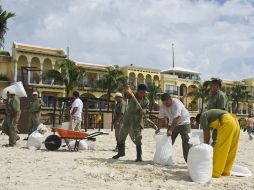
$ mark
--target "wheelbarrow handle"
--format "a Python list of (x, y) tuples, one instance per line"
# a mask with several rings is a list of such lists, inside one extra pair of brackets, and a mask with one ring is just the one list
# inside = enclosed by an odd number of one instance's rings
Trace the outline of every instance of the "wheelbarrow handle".
[(90, 134), (85, 138), (83, 139), (87, 139), (92, 138), (94, 137), (102, 135), (109, 135), (109, 133), (99, 132), (95, 132)]

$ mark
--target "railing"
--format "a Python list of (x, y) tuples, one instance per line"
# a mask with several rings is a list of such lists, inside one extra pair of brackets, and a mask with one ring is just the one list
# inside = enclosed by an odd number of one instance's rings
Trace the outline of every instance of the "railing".
[(178, 91), (176, 90), (165, 90), (165, 93), (169, 93), (171, 95), (178, 95)]

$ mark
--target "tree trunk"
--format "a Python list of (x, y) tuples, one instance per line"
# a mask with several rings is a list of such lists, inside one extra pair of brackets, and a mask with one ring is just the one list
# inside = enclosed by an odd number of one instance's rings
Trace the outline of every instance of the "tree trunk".
[(66, 92), (65, 96), (68, 97), (69, 97), (69, 93), (70, 91), (68, 87), (66, 87)]
[(149, 115), (149, 117), (152, 113), (153, 108), (154, 104), (154, 100), (152, 100), (150, 104)]
[(238, 113), (239, 109), (239, 102), (237, 100), (236, 105), (236, 113)]
[(233, 108), (232, 110), (233, 114), (237, 114), (238, 110), (238, 104), (237, 106), (238, 103), (234, 101), (232, 104)]
[(110, 104), (109, 105), (110, 100), (111, 92), (109, 89), (107, 92), (107, 97), (108, 107), (107, 111), (109, 112), (109, 108)]
[(201, 107), (200, 114), (204, 113), (203, 112), (204, 99), (202, 99), (201, 102)]

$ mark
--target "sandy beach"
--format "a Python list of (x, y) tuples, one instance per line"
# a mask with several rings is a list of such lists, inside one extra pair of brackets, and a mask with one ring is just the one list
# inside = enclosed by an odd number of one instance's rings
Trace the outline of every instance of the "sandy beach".
[[(46, 151), (44, 146), (39, 151), (31, 151), (26, 148), (26, 141), (20, 140), (15, 148), (11, 148), (1, 147), (8, 142), (8, 138), (5, 134), (0, 136), (0, 174), (1, 178), (0, 183), (0, 189), (7, 190), (25, 190), (40, 189), (44, 190), (85, 189), (109, 189), (113, 190), (126, 189), (172, 189), (176, 190), (197, 189), (229, 190), (254, 189), (254, 177), (245, 178), (235, 177), (223, 177), (219, 179), (213, 179), (209, 184), (197, 184), (191, 181), (188, 173), (187, 166), (182, 156), (181, 140), (179, 136), (174, 147), (174, 154), (173, 159), (176, 165), (172, 166), (167, 166), (154, 165), (152, 160), (155, 150), (155, 143), (153, 139), (154, 130), (146, 128), (143, 132), (143, 163), (134, 163), (136, 151), (134, 145), (128, 137), (126, 145), (126, 156), (117, 161), (110, 158), (115, 154), (112, 150), (115, 145), (115, 140), (112, 132), (107, 136), (98, 137), (96, 142), (88, 142), (95, 145), (95, 150), (85, 150), (77, 152), (70, 152), (63, 147), (59, 151), (53, 152)], [(253, 173), (254, 169), (254, 141), (249, 141), (247, 133), (241, 132), (239, 147), (236, 163), (240, 165), (247, 166)], [(26, 136), (21, 135), (21, 140)]]

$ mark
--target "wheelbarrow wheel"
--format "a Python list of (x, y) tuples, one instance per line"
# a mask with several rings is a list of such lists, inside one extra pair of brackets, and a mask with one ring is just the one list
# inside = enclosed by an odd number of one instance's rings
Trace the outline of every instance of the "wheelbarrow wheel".
[(51, 151), (58, 150), (60, 148), (61, 144), (61, 142), (62, 142), (60, 137), (56, 135), (51, 135), (47, 137), (45, 141), (45, 145), (46, 149)]

